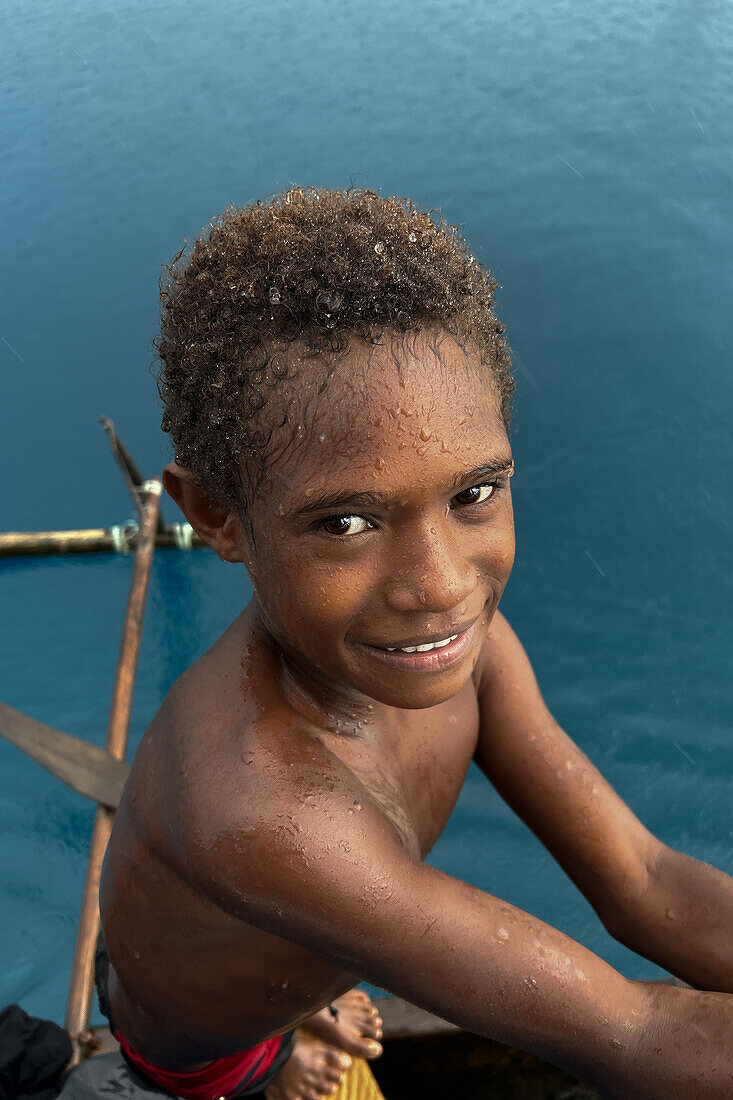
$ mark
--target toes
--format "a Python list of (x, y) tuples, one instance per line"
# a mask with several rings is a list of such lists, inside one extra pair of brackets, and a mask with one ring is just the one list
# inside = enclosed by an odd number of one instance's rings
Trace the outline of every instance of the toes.
[(369, 1045), (373, 1040), (363, 1037), (360, 1031), (356, 1029), (343, 1027), (340, 1032), (338, 1040), (338, 1044), (341, 1049), (349, 1054), (361, 1057), (370, 1057)]
[(379, 1056), (382, 1052), (382, 1047), (376, 1040), (365, 1035), (354, 1032), (354, 1037), (347, 1040), (348, 1044), (348, 1048), (350, 1052), (367, 1059)]
[(352, 1060), (349, 1055), (334, 1048), (329, 1048), (326, 1054), (326, 1066), (340, 1072), (341, 1076), (350, 1067)]
[(382, 1018), (375, 1013), (374, 1015), (364, 1021), (361, 1027), (362, 1034), (373, 1039), (377, 1039), (382, 1037)]
[(339, 1086), (340, 1082), (333, 1082), (320, 1079), (314, 1082), (306, 1083), (304, 1096), (316, 1098), (333, 1094)]
[(329, 1096), (336, 1092), (342, 1082), (344, 1075), (344, 1071), (337, 1071), (325, 1069), (317, 1078), (310, 1078), (307, 1083), (307, 1097), (312, 1097), (316, 1100), (323, 1096)]
[(343, 1006), (344, 1008), (371, 1005), (371, 998), (363, 990), (354, 989), (339, 997), (334, 1003), (336, 1007)]

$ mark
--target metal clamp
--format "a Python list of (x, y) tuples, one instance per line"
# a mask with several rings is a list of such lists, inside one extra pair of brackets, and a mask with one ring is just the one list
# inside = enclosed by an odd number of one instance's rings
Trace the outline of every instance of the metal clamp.
[(109, 529), (109, 533), (112, 539), (114, 550), (119, 553), (126, 554), (131, 553), (131, 540), (139, 533), (139, 526), (137, 522), (133, 520), (129, 520), (126, 524), (113, 526)]
[(171, 525), (174, 537), (176, 547), (180, 550), (188, 550), (192, 549), (194, 531), (190, 524), (186, 523), (177, 523)]
[(137, 492), (141, 495), (153, 494), (157, 496), (161, 496), (162, 490), (162, 482), (158, 479), (151, 479), (144, 482), (137, 488)]

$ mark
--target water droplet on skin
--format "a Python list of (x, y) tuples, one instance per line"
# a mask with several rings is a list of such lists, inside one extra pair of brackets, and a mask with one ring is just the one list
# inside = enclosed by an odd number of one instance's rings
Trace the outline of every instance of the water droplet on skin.
[(431, 430), (426, 427), (422, 427), (420, 431), (420, 438), (424, 441), (428, 441), (431, 437), (432, 433)]
[(670, 920), (674, 920), (676, 915), (672, 909), (666, 908), (665, 915), (666, 919)]
[(385, 468), (387, 462), (383, 458), (379, 457), (375, 464), (377, 470), (381, 470)]
[(284, 506), (281, 503), (278, 507), (278, 514), (282, 516), (283, 515), (285, 514)]
[(427, 594), (425, 592), (421, 592), (419, 595), (419, 599), (422, 604), (427, 604), (429, 599)]
[(423, 456), (425, 453), (425, 448), (418, 448), (416, 453), (420, 456)]
[(323, 434), (318, 436), (318, 442), (321, 443), (325, 442), (325, 434), (324, 436)]
[(419, 578), (420, 583), (424, 583), (427, 579), (427, 574), (421, 574)]
[(355, 801), (353, 805), (354, 805), (354, 809), (357, 811), (361, 811), (362, 809), (362, 804), (357, 801)]
[(383, 254), (385, 249), (384, 242), (378, 241), (374, 246), (374, 251), (379, 255)]

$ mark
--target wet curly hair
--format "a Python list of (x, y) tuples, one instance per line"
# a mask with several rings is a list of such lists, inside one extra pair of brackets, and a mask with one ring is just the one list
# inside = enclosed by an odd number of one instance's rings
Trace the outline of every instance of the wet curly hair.
[(461, 235), (436, 212), (421, 212), (411, 201), (354, 188), (339, 190), (293, 188), (268, 200), (224, 211), (186, 254), (183, 249), (166, 268), (161, 283), (162, 320), (156, 348), (159, 359), (158, 386), (164, 409), (162, 428), (172, 436), (177, 460), (190, 469), (195, 481), (215, 500), (239, 509), (246, 507), (242, 467), (263, 462), (272, 431), (263, 430), (261, 413), (279, 379), (288, 372), (287, 348), (297, 343), (300, 354), (339, 358), (355, 338), (375, 344), (392, 335), (427, 329), (447, 330), (464, 346), (471, 345), (489, 369), (500, 400), (504, 422), (508, 425), (514, 384), (504, 329), (492, 309), (496, 279), (474, 258)]

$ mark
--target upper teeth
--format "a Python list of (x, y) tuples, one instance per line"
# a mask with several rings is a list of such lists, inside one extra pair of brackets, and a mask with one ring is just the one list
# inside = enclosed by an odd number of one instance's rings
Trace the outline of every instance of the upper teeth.
[(457, 633), (444, 639), (431, 643), (413, 646), (403, 647), (384, 647), (390, 652), (397, 650), (408, 653), (421, 652), (427, 652), (437, 648), (442, 648), (457, 638)]

